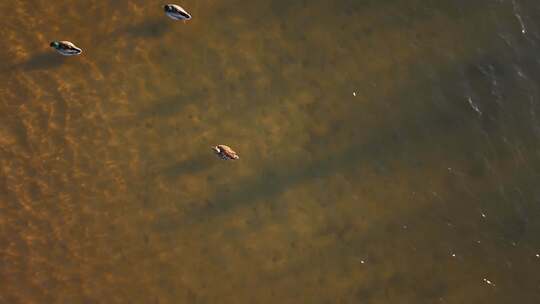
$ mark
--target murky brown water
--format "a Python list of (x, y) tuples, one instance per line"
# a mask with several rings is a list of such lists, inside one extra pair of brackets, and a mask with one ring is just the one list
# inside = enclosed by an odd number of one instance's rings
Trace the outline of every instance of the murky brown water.
[[(540, 191), (537, 187), (540, 173), (540, 23), (540, 6), (536, 0), (491, 0), (181, 1), (194, 18), (186, 24), (165, 18), (159, 1), (7, 1), (0, 3), (1, 70), (0, 75), (0, 303), (384, 303), (540, 303)], [(63, 58), (47, 47), (50, 40), (70, 40), (85, 50), (82, 57)], [(210, 146), (220, 143), (229, 145), (240, 153), (240, 161), (226, 163), (213, 156)]]

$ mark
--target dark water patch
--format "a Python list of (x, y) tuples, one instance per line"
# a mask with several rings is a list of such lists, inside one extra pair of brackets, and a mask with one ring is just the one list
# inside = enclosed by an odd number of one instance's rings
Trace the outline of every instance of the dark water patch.
[[(455, 140), (462, 145), (459, 149), (465, 148), (468, 152), (484, 146), (486, 142), (482, 139), (482, 134), (476, 126), (477, 117), (472, 109), (468, 108), (464, 96), (457, 96), (452, 92), (455, 85), (451, 85), (442, 92), (451, 92), (443, 105), (430, 105), (428, 100), (414, 108), (410, 107), (393, 121), (384, 119), (381, 113), (380, 128), (372, 128), (377, 131), (368, 139), (358, 138), (356, 142), (352, 140), (347, 148), (329, 155), (320, 154), (311, 162), (307, 163), (299, 162), (295, 169), (274, 167), (263, 169), (259, 178), (237, 183), (246, 186), (236, 190), (226, 189), (218, 190), (218, 203), (224, 207), (216, 210), (222, 212), (258, 197), (270, 198), (295, 185), (314, 178), (323, 178), (327, 175), (354, 167), (362, 159), (369, 159), (365, 166), (369, 167), (375, 164), (374, 160), (379, 159), (384, 163), (397, 158), (407, 151), (415, 151), (418, 158), (440, 151), (438, 147), (430, 144), (430, 138), (446, 138)], [(318, 147), (322, 144), (329, 145), (337, 135), (327, 135), (327, 140), (313, 142), (305, 150), (310, 151), (326, 151)], [(481, 70), (475, 68), (474, 72), (483, 80), (486, 87), (484, 99), (492, 99), (491, 82), (482, 78), (487, 76)], [(457, 151), (459, 146), (452, 146), (447, 152), (451, 151), (461, 153), (450, 157), (466, 158), (467, 152), (462, 152)], [(406, 96), (414, 92), (419, 95), (417, 86), (400, 92), (398, 96)], [(459, 75), (452, 74), (445, 78), (440, 83), (454, 83)], [(204, 209), (196, 212), (200, 216), (211, 216), (212, 212), (206, 215)], [(399, 136), (396, 142), (395, 129), (399, 129)], [(498, 65), (497, 69), (503, 73), (503, 67)], [(347, 121), (358, 121), (351, 116)], [(475, 84), (474, 88), (478, 90), (481, 86)], [(422, 83), (422, 89), (429, 88), (429, 84), (424, 87)], [(318, 124), (327, 122), (318, 120)], [(353, 110), (349, 113), (358, 113)]]
[[(421, 112), (409, 111), (410, 117), (406, 116), (400, 117), (398, 121), (387, 121), (381, 117), (380, 128), (373, 128), (374, 134), (366, 138), (352, 139), (344, 149), (327, 154), (325, 149), (321, 149), (320, 144), (330, 143), (336, 138), (334, 133), (323, 136), (329, 139), (318, 140), (305, 147), (305, 151), (313, 151), (312, 161), (304, 162), (299, 160), (293, 161), (296, 165), (284, 167), (277, 167), (273, 165), (260, 171), (259, 177), (239, 182), (241, 188), (234, 190), (228, 186), (224, 189), (218, 190), (216, 199), (222, 208), (215, 210), (222, 212), (241, 204), (251, 201), (259, 197), (267, 199), (275, 197), (283, 191), (296, 185), (317, 178), (323, 178), (335, 173), (354, 169), (363, 160), (367, 160), (363, 166), (368, 167), (377, 167), (396, 157), (402, 148), (400, 142), (395, 140), (395, 134), (392, 128), (399, 124), (400, 132), (410, 146), (416, 146), (415, 150), (424, 155), (430, 151), (429, 137), (425, 136), (423, 125), (430, 125), (430, 136), (449, 136), (453, 133), (458, 133), (467, 128), (467, 124), (437, 124), (440, 120), (439, 115), (448, 115), (448, 113), (427, 108)], [(205, 214), (205, 210), (198, 210), (199, 216), (212, 216), (212, 214)], [(283, 160), (279, 163), (287, 163), (291, 162)], [(419, 124), (418, 118), (424, 119)], [(386, 172), (381, 174), (391, 174), (388, 170)], [(385, 127), (385, 121), (389, 124)]]
[(182, 113), (186, 106), (191, 105), (196, 105), (200, 108), (206, 104), (205, 100), (208, 96), (208, 91), (199, 89), (192, 92), (184, 92), (179, 94), (162, 97), (148, 102), (148, 106), (139, 112), (139, 118), (144, 119), (152, 117), (157, 118), (163, 118), (178, 115)]
[(177, 114), (182, 111), (185, 106), (189, 104), (189, 102), (184, 95), (172, 95), (174, 96), (169, 96), (158, 99), (150, 103), (148, 107), (140, 112), (139, 116), (142, 118), (155, 117), (159, 117), (173, 115)]

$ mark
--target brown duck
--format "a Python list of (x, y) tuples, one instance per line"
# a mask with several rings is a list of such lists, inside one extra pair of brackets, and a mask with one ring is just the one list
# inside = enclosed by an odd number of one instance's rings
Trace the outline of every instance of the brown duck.
[(224, 160), (235, 160), (239, 159), (239, 157), (237, 153), (229, 147), (225, 145), (219, 145), (212, 147), (213, 150), (218, 156), (219, 157)]

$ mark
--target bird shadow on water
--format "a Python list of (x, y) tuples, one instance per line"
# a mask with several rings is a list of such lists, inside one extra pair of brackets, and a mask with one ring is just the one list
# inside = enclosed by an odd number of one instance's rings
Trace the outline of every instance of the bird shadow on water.
[(168, 32), (171, 29), (170, 24), (161, 18), (154, 18), (150, 19), (147, 19), (141, 22), (131, 25), (126, 26), (117, 30), (112, 33), (112, 37), (124, 36), (125, 35), (132, 37), (139, 38), (157, 38), (162, 36)]
[(166, 177), (171, 178), (176, 178), (186, 174), (194, 174), (198, 172), (202, 171), (210, 167), (211, 162), (209, 162), (209, 156), (198, 156), (193, 158), (175, 163), (160, 170), (160, 174)]
[(56, 53), (52, 51), (46, 51), (35, 54), (27, 60), (20, 63), (13, 64), (6, 69), (5, 72), (11, 72), (20, 69), (26, 71), (43, 70), (57, 68), (64, 64), (66, 62), (67, 58)]

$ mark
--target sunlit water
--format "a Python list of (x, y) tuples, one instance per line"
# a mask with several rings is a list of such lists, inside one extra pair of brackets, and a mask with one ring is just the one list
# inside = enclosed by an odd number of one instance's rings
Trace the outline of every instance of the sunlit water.
[[(0, 303), (291, 303), (540, 303), (540, 62), (540, 3), (535, 0), (489, 0), (181, 1), (194, 18), (185, 24), (165, 18), (159, 1), (6, 1), (0, 3), (0, 84)], [(82, 56), (65, 58), (47, 47), (51, 40), (70, 40), (85, 50)], [(240, 161), (219, 161), (209, 147), (225, 143), (240, 153)]]

